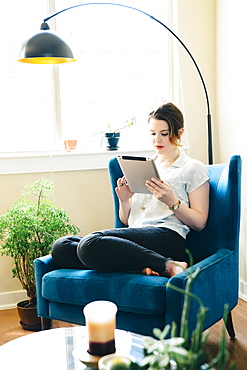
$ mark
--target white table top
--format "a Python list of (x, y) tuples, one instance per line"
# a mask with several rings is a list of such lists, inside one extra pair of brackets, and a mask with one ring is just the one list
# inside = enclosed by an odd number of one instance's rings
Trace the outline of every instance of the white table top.
[[(0, 346), (0, 369), (3, 370), (62, 370), (83, 370), (87, 368), (78, 358), (80, 358), (80, 348), (84, 348), (88, 346), (88, 342), (86, 336), (86, 331), (84, 326), (70, 327), (47, 330), (23, 336)], [(124, 355), (131, 354), (137, 358), (137, 360), (142, 358), (142, 342), (143, 336), (136, 334), (120, 330), (116, 330), (115, 334), (116, 344), (116, 353)]]

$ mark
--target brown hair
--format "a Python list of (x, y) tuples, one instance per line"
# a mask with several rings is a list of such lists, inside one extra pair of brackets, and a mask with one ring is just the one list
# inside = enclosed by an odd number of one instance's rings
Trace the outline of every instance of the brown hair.
[(180, 146), (179, 141), (180, 136), (179, 134), (179, 130), (184, 127), (184, 120), (182, 112), (173, 104), (171, 103), (166, 103), (150, 113), (149, 115), (148, 122), (150, 122), (150, 119), (154, 119), (166, 121), (169, 127), (169, 138), (171, 143), (177, 146)]

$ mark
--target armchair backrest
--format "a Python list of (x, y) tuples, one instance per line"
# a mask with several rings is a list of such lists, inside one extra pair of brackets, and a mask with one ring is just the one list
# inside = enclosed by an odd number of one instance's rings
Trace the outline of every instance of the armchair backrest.
[(111, 158), (108, 164), (108, 168), (110, 179), (111, 186), (113, 198), (114, 210), (114, 227), (117, 228), (122, 227), (126, 227), (121, 221), (119, 217), (119, 203), (118, 198), (116, 194), (115, 189), (117, 185), (117, 179), (123, 177), (123, 173), (116, 157), (112, 157), (114, 158)]
[[(241, 173), (241, 157), (237, 155), (232, 156), (227, 164), (216, 164), (207, 166), (209, 172), (210, 182), (210, 207), (208, 221), (206, 227), (200, 232), (191, 230), (187, 237), (186, 246), (191, 252), (195, 263), (213, 254), (219, 249), (226, 249), (233, 250), (238, 248), (239, 236), (240, 212)], [(118, 178), (124, 176), (115, 156), (109, 162), (108, 166), (114, 203), (114, 227), (122, 227), (126, 226), (120, 220), (118, 215), (119, 211), (119, 203), (115, 191)]]
[(210, 179), (210, 200), (209, 215), (206, 227), (200, 232), (198, 232), (191, 230), (187, 237), (187, 247), (191, 252), (195, 262), (203, 259), (214, 253), (219, 249), (226, 249), (233, 250), (238, 248), (239, 238), (240, 212), (241, 175), (241, 160), (240, 156), (236, 155), (231, 157), (227, 164), (207, 165)]

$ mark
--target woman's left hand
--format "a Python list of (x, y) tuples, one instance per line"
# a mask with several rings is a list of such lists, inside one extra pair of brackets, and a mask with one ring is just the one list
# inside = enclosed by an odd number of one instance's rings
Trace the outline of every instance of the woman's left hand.
[(171, 187), (165, 182), (163, 180), (159, 180), (155, 178), (150, 179), (152, 180), (146, 180), (146, 185), (149, 191), (160, 201), (164, 203), (169, 207), (170, 207), (177, 203), (177, 199), (174, 194)]
[[(189, 201), (190, 207), (186, 206), (187, 205), (181, 203), (181, 205), (178, 209), (173, 211), (180, 220), (186, 225), (193, 229), (198, 231), (202, 230), (205, 226), (207, 221), (209, 206), (209, 185), (208, 181), (207, 181), (189, 194)], [(178, 201), (173, 192), (171, 187), (164, 181), (153, 178), (146, 181), (146, 186), (157, 199), (164, 203), (169, 207), (171, 207), (177, 203)]]

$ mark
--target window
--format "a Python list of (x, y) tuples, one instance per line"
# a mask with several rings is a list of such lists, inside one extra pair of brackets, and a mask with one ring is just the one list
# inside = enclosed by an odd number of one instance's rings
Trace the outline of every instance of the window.
[(30, 66), (17, 62), (18, 57), (21, 44), (26, 38), (37, 32), (42, 20), (42, 14), (47, 14), (47, 5), (44, 1), (36, 3), (31, 0), (19, 1), (15, 0), (10, 2), (4, 2), (2, 9), (5, 15), (1, 21), (0, 25), (1, 29), (1, 37), (0, 42), (4, 57), (0, 58), (1, 101), (0, 118), (1, 123), (0, 128), (0, 148), (1, 152), (38, 150), (48, 150), (55, 140), (54, 131), (53, 106), (51, 68), (48, 66), (30, 65)]
[[(7, 27), (8, 31), (4, 40), (0, 41), (5, 47), (6, 59), (0, 61), (4, 93), (2, 100), (0, 138), (0, 147), (2, 152), (21, 151), (50, 151), (63, 149), (63, 139), (74, 139), (78, 140), (78, 150), (82, 151), (97, 150), (102, 140), (102, 134), (109, 124), (115, 129), (123, 126), (130, 117), (136, 117), (136, 125), (121, 131), (121, 147), (130, 148), (142, 148), (149, 144), (146, 140), (147, 118), (149, 112), (169, 98), (168, 32), (160, 25), (142, 13), (123, 7), (108, 5), (92, 5), (82, 6), (62, 13), (49, 22), (51, 29), (55, 21), (57, 33), (69, 43), (78, 62), (55, 66), (21, 64), (16, 61), (21, 43), (24, 39), (37, 32), (42, 20), (48, 13), (47, 6), (55, 6), (55, 12), (73, 5), (67, 0), (51, 0), (35, 3), (29, 0), (20, 1), (16, 0), (5, 4), (6, 12), (12, 13), (14, 2), (15, 10), (13, 15), (2, 22), (1, 27)], [(167, 24), (167, 2), (163, 0), (139, 0), (123, 1), (119, 3), (142, 10)]]

